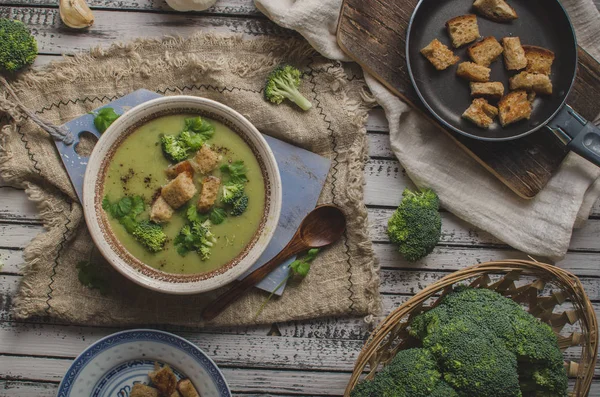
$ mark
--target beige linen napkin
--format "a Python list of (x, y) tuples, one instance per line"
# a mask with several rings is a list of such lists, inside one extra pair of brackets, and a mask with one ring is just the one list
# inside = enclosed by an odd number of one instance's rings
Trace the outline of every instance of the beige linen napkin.
[[(0, 88), (0, 177), (8, 184), (26, 189), (29, 198), (37, 204), (45, 229), (24, 250), (24, 276), (12, 305), (15, 317), (21, 319), (47, 315), (63, 322), (90, 325), (131, 326), (152, 324), (229, 326), (276, 322), (338, 315), (371, 316), (380, 312), (379, 278), (367, 226), (367, 212), (363, 202), (363, 167), (367, 157), (365, 122), (373, 101), (365, 92), (366, 88), (359, 69), (351, 64), (345, 65), (320, 56), (302, 39), (264, 36), (245, 41), (241, 36), (228, 37), (201, 32), (189, 38), (142, 39), (91, 50), (40, 69), (34, 69), (19, 75), (11, 85), (25, 106), (58, 126), (137, 89), (144, 88), (165, 95), (185, 94), (209, 98), (228, 105), (245, 116), (263, 133), (299, 146), (331, 159), (331, 168), (318, 202), (337, 204), (346, 213), (347, 225), (345, 237), (320, 253), (306, 278), (287, 289), (283, 296), (270, 302), (258, 318), (254, 316), (268, 295), (256, 288), (235, 302), (211, 323), (201, 320), (202, 309), (230, 286), (206, 293), (187, 296), (162, 294), (142, 288), (120, 275), (99, 254), (85, 226), (82, 210), (53, 142), (46, 132), (15, 108), (13, 100)], [(277, 106), (264, 100), (263, 91), (266, 77), (278, 64), (294, 64), (306, 73), (300, 90), (314, 105), (307, 113), (288, 103)], [(81, 284), (77, 267), (79, 261), (90, 261), (107, 286), (104, 294)]]
[[(365, 74), (367, 83), (378, 103), (384, 108), (389, 124), (392, 149), (414, 183), (420, 187), (430, 187), (437, 192), (444, 207), (461, 218), (486, 231), (515, 248), (532, 255), (548, 257), (553, 260), (560, 260), (565, 254), (569, 245), (573, 228), (581, 225), (588, 217), (593, 205), (600, 195), (600, 169), (575, 154), (568, 155), (561, 167), (548, 184), (533, 200), (525, 200), (518, 197), (457, 146), (453, 141), (396, 97), (373, 78)], [(256, 6), (272, 20), (282, 26), (298, 31), (323, 55), (332, 59), (349, 60), (336, 44), (335, 31), (342, 0), (255, 0)], [(592, 0), (564, 0), (563, 5), (567, 10), (576, 28), (579, 44), (595, 58), (600, 59), (600, 15)]]

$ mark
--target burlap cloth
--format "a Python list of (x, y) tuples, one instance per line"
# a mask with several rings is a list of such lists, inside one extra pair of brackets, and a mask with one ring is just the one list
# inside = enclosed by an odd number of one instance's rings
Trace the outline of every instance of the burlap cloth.
[[(333, 315), (370, 315), (380, 310), (379, 279), (368, 233), (366, 211), (363, 202), (363, 167), (366, 157), (366, 134), (364, 126), (371, 101), (364, 91), (365, 85), (359, 70), (344, 69), (340, 63), (323, 58), (302, 40), (266, 38), (247, 40), (237, 37), (199, 35), (189, 39), (141, 40), (103, 50), (99, 49), (52, 65), (42, 70), (24, 73), (12, 85), (25, 106), (55, 123), (60, 124), (141, 87), (167, 95), (185, 94), (206, 97), (225, 103), (245, 115), (261, 132), (297, 145), (332, 159), (332, 166), (319, 201), (340, 205), (347, 215), (348, 229), (344, 239), (319, 255), (305, 281), (288, 287), (283, 296), (267, 305), (257, 322), (266, 323)], [(0, 92), (1, 111), (13, 118), (9, 124), (4, 116), (0, 161), (0, 174), (6, 183), (26, 189), (29, 198), (37, 204), (46, 230), (35, 238), (24, 250), (24, 276), (14, 303), (15, 317), (50, 316), (69, 323), (122, 325), (153, 324), (204, 325), (199, 314), (204, 305), (220, 291), (192, 296), (173, 296), (148, 291), (123, 278), (96, 254), (85, 224), (81, 208), (53, 144), (48, 135), (13, 107), (5, 92)], [(281, 62), (295, 64), (306, 73), (302, 90), (315, 106), (307, 113), (287, 104), (276, 106), (263, 101), (262, 90), (266, 74)], [(266, 296), (264, 292), (253, 291), (225, 311), (210, 325), (240, 325), (253, 323), (254, 314)], [(109, 292), (103, 296), (97, 290), (85, 287), (78, 280), (77, 262), (90, 259), (102, 268), (109, 281)]]

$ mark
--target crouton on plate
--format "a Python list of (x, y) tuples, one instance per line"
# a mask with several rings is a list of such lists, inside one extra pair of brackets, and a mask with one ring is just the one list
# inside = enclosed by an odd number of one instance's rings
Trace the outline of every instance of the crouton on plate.
[(209, 145), (204, 144), (198, 151), (195, 156), (194, 160), (197, 170), (202, 174), (207, 174), (216, 168), (219, 162), (219, 155), (208, 146)]
[(487, 67), (503, 53), (503, 47), (494, 37), (490, 36), (470, 46), (467, 50), (469, 57), (476, 63), (483, 66)]
[(150, 214), (150, 219), (155, 222), (158, 223), (168, 222), (171, 218), (174, 211), (172, 207), (164, 200), (162, 196), (159, 196), (154, 202), (151, 207)]
[(194, 169), (191, 164), (189, 160), (185, 160), (169, 167), (165, 170), (165, 172), (168, 178), (172, 179), (174, 178), (181, 173), (186, 172), (190, 173), (190, 175), (193, 175), (194, 171)]
[(476, 97), (483, 96), (499, 98), (504, 95), (504, 85), (500, 82), (471, 82), (470, 85), (471, 92), (471, 96)]
[(504, 52), (504, 63), (507, 70), (520, 70), (526, 67), (528, 62), (523, 48), (519, 37), (504, 37), (502, 41)]
[(487, 82), (489, 81), (491, 69), (471, 62), (463, 62), (458, 65), (456, 74), (460, 77), (465, 79), (469, 81), (478, 82)]
[(550, 75), (551, 71), (551, 67), (555, 58), (555, 54), (551, 51), (541, 47), (525, 45), (523, 47), (527, 61), (527, 66), (526, 71), (532, 73), (537, 73), (541, 74)]
[(198, 211), (203, 212), (207, 212), (214, 204), (217, 198), (221, 181), (220, 179), (214, 176), (210, 176), (203, 179), (201, 191), (199, 199), (197, 206)]
[(446, 22), (447, 30), (452, 42), (453, 47), (457, 48), (474, 41), (480, 37), (476, 15), (469, 14), (455, 17)]
[(457, 63), (460, 58), (453, 53), (449, 48), (438, 40), (436, 38), (420, 51), (422, 55), (424, 55), (437, 70), (444, 70), (450, 66)]
[(484, 98), (478, 98), (474, 99), (472, 103), (467, 110), (463, 113), (462, 117), (472, 122), (478, 126), (482, 128), (488, 128), (493, 123), (493, 119), (498, 115), (498, 109), (488, 103)]
[(154, 388), (140, 383), (136, 383), (131, 390), (130, 397), (159, 397), (159, 394), (160, 395), (158, 390)]
[(160, 392), (164, 396), (170, 396), (176, 391), (177, 383), (177, 378), (168, 365), (163, 366), (163, 367), (149, 373), (149, 376), (153, 384)]
[(529, 119), (532, 112), (532, 105), (528, 98), (527, 92), (523, 89), (518, 91), (512, 91), (501, 99), (498, 104), (499, 112), (499, 118), (502, 125), (503, 126), (525, 119)]
[(473, 5), (477, 12), (483, 16), (489, 19), (500, 22), (505, 22), (513, 20), (519, 18), (516, 12), (505, 0), (475, 0)]
[(163, 198), (172, 208), (177, 209), (181, 207), (195, 195), (197, 191), (192, 178), (188, 173), (181, 173), (161, 189), (161, 195)]
[(531, 73), (524, 71), (509, 79), (510, 90), (520, 90), (533, 91), (539, 94), (548, 95), (552, 95), (553, 87), (551, 81), (548, 75), (543, 74)]
[(195, 388), (192, 383), (189, 379), (181, 379), (178, 383), (177, 387), (182, 397), (200, 397), (200, 395)]

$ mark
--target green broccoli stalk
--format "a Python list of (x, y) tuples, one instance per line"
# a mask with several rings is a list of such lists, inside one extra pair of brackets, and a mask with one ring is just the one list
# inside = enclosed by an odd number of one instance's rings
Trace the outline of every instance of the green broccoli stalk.
[(5, 18), (0, 18), (0, 69), (10, 72), (14, 72), (28, 65), (32, 64), (37, 56), (38, 51), (36, 39), (31, 34), (29, 30), (22, 22)]
[(188, 155), (188, 147), (183, 144), (176, 136), (172, 135), (162, 135), (160, 138), (163, 153), (167, 159), (173, 162), (178, 162), (182, 161), (186, 159)]
[(239, 216), (246, 211), (246, 210), (248, 206), (249, 200), (248, 196), (244, 194), (240, 197), (234, 201), (230, 214), (233, 216)]
[(136, 224), (131, 234), (135, 237), (135, 239), (149, 251), (153, 253), (162, 251), (167, 240), (167, 237), (161, 226), (148, 220), (143, 220)]
[(228, 182), (223, 184), (222, 191), (222, 197), (221, 199), (223, 203), (233, 205), (235, 201), (239, 198), (244, 195), (244, 189), (245, 187), (243, 183)]
[[(429, 397), (436, 389), (441, 381), (442, 376), (432, 354), (427, 350), (419, 348), (413, 348), (399, 351), (389, 364), (380, 371), (372, 380), (368, 380), (360, 383), (355, 387), (351, 393), (351, 397), (380, 397), (384, 396), (405, 397)], [(453, 394), (447, 394), (443, 396), (449, 397)]]
[(403, 198), (399, 206), (388, 222), (388, 234), (391, 241), (398, 245), (399, 251), (405, 259), (412, 262), (421, 259), (427, 255), (432, 251), (439, 240), (441, 235), (441, 217), (439, 213), (439, 200), (437, 195), (431, 190), (425, 190), (421, 192), (415, 192), (405, 189), (403, 193)]
[(264, 98), (274, 104), (279, 104), (286, 98), (295, 103), (302, 109), (307, 112), (313, 105), (298, 91), (301, 81), (301, 71), (294, 67), (289, 65), (285, 65), (277, 68), (268, 75), (264, 91)]

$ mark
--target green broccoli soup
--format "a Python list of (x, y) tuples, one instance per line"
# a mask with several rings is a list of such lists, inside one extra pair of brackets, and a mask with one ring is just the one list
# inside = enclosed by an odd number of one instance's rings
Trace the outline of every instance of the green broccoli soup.
[(115, 235), (128, 251), (145, 264), (168, 273), (200, 273), (215, 270), (237, 256), (251, 240), (258, 228), (263, 215), (265, 195), (264, 182), (259, 165), (250, 148), (241, 137), (221, 123), (192, 115), (168, 115), (148, 122), (129, 135), (115, 151), (106, 172), (102, 205)]

